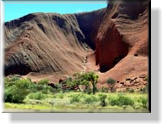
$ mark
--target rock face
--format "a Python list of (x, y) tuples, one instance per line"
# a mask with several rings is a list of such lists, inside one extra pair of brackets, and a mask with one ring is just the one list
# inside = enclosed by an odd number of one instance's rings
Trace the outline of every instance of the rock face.
[(122, 80), (129, 76), (134, 76), (142, 74), (147, 74), (148, 70), (148, 42), (149, 18), (148, 20), (149, 14), (149, 1), (145, 0), (136, 0), (132, 1), (122, 0), (117, 1), (115, 0), (110, 0), (107, 8), (106, 13), (100, 26), (98, 30), (95, 42), (96, 44), (96, 63), (99, 64), (101, 72), (106, 72), (103, 74), (101, 74), (101, 82), (104, 83), (107, 79), (107, 78), (111, 77), (117, 80)]
[[(100, 83), (106, 82), (107, 78), (111, 77), (117, 80), (125, 79), (129, 75), (134, 75), (143, 73), (147, 74), (148, 66), (148, 11), (148, 0), (138, 0), (129, 2), (126, 0), (113, 0), (108, 2), (107, 8), (87, 13), (74, 14), (68, 15), (62, 15), (54, 13), (38, 13), (30, 14), (19, 19), (5, 23), (5, 75), (16, 74), (43, 77), (48, 77), (48, 79), (55, 81), (65, 75), (70, 75), (76, 72), (85, 71), (86, 68), (88, 72), (95, 65), (99, 66)], [(89, 55), (91, 55), (91, 61), (89, 61)], [(84, 60), (88, 58), (88, 61)], [(86, 62), (89, 65), (85, 65)]]
[[(73, 15), (46, 14), (30, 14), (21, 18), (20, 19), (5, 23), (5, 75), (12, 74), (20, 74), (24, 75), (30, 72), (39, 72), (43, 73), (52, 72), (57, 72), (63, 74), (69, 74), (73, 72), (81, 71), (83, 66), (82, 65), (82, 61), (89, 51), (92, 51), (86, 43), (89, 41), (91, 47), (93, 47), (91, 44), (90, 34), (93, 29), (93, 23), (88, 23), (93, 19), (91, 18), (101, 17), (103, 11), (97, 11), (97, 13), (93, 12), (90, 15), (89, 13)], [(87, 33), (87, 35), (83, 34)]]

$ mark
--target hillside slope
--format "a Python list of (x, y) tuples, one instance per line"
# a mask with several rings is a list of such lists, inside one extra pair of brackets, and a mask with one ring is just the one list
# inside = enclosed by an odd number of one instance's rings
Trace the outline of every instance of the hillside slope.
[(14, 74), (19, 74), (37, 80), (43, 78), (47, 78), (52, 81), (56, 82), (61, 78), (65, 76), (71, 75), (76, 72), (95, 70), (100, 75), (99, 83), (104, 84), (109, 77), (116, 79), (114, 80), (122, 81), (129, 77), (134, 77), (148, 74), (148, 26), (149, 0), (136, 0), (128, 2), (127, 0), (113, 0), (108, 3), (107, 8), (91, 12), (78, 14), (62, 15), (54, 13), (38, 13), (30, 14), (19, 19), (5, 23), (5, 75)]

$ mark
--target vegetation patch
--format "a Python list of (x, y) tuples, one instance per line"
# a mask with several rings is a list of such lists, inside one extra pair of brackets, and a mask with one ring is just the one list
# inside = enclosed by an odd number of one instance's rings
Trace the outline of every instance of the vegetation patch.
[[(30, 79), (24, 79), (16, 76), (10, 77), (5, 78), (5, 92), (4, 96), (5, 106), (8, 109), (27, 110), (35, 110), (44, 111), (45, 107), (47, 111), (62, 112), (118, 112), (147, 112), (148, 110), (148, 100), (147, 93), (143, 92), (130, 92), (130, 91), (122, 93), (114, 92), (108, 92), (108, 87), (100, 90), (96, 90), (96, 85), (98, 77), (93, 73), (78, 73), (71, 77), (70, 77), (58, 84), (55, 84), (53, 88), (49, 84), (48, 80), (42, 80), (37, 83), (32, 82)], [(84, 85), (84, 90), (78, 89), (83, 87), (79, 85)], [(110, 85), (115, 84), (110, 80)]]

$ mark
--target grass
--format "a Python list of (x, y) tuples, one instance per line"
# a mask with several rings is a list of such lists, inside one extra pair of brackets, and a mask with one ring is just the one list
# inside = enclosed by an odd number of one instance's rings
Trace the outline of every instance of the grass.
[(40, 105), (22, 104), (5, 103), (5, 112), (73, 112), (75, 113), (80, 112), (97, 113), (95, 112), (99, 113), (116, 112), (128, 112), (126, 113), (131, 112), (137, 112), (141, 113), (139, 112), (145, 113), (149, 111), (145, 109), (134, 109), (131, 107), (127, 107), (126, 109), (122, 107), (116, 106), (108, 106), (101, 108), (103, 107), (99, 107), (92, 105), (93, 106), (88, 105), (82, 106), (84, 105), (80, 106), (82, 105), (77, 105), (77, 108), (75, 105), (61, 106), (63, 105), (56, 106), (52, 107), (54, 106)]
[[(63, 93), (51, 94), (46, 97), (39, 100), (37, 97), (37, 99), (31, 98), (31, 99), (27, 97), (22, 104), (6, 103), (5, 102), (5, 107), (6, 111), (18, 111), (37, 112), (35, 111), (42, 112), (148, 112), (147, 107), (147, 94), (133, 93), (122, 93), (124, 94), (116, 93), (96, 93), (95, 95), (91, 94), (90, 95), (85, 93), (79, 92), (66, 92), (68, 93)], [(124, 98), (121, 101), (120, 98)], [(115, 103), (113, 105), (113, 99)]]

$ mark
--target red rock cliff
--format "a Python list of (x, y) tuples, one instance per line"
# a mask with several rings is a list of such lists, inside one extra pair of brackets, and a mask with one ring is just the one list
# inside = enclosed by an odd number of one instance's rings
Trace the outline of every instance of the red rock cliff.
[(100, 67), (101, 72), (107, 72), (101, 75), (102, 79), (100, 81), (105, 82), (107, 78), (111, 77), (120, 80), (128, 76), (132, 75), (134, 76), (143, 73), (147, 74), (148, 68), (148, 30), (149, 24), (148, 20), (149, 6), (149, 0), (136, 0), (132, 1), (122, 0), (110, 0), (105, 15), (97, 32), (97, 36), (95, 40), (96, 46), (96, 62)]
[[(32, 74), (38, 74), (42, 75), (46, 74), (49, 78), (53, 73), (52, 80), (59, 78), (63, 75), (68, 75), (85, 70), (85, 59), (90, 53), (94, 53), (96, 59), (92, 58), (100, 68), (101, 74), (99, 71), (100, 78), (100, 82), (105, 82), (110, 77), (119, 80), (130, 75), (135, 75), (143, 73), (147, 74), (148, 68), (148, 26), (149, 0), (135, 0), (131, 1), (127, 0), (110, 0), (107, 7), (108, 8), (86, 13), (67, 15), (39, 13), (30, 14), (19, 19), (5, 23), (5, 75), (14, 74), (19, 74), (23, 75)], [(91, 69), (95, 64), (88, 62), (87, 66)]]

